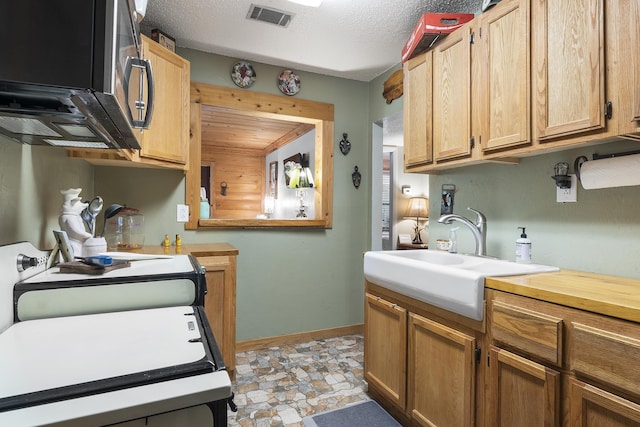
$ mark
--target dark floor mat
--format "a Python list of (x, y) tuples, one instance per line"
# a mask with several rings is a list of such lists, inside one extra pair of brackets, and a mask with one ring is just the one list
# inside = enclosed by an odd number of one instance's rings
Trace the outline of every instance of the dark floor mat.
[(373, 400), (372, 400), (317, 414), (304, 418), (303, 421), (306, 427), (401, 427), (401, 425)]

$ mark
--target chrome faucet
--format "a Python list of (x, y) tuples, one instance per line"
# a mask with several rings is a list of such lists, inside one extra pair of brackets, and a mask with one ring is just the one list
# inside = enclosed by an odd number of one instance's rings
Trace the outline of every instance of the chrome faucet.
[(468, 219), (460, 215), (454, 214), (450, 214), (442, 215), (438, 220), (439, 223), (446, 224), (450, 224), (454, 221), (459, 221), (470, 229), (475, 239), (476, 246), (475, 255), (480, 256), (486, 256), (486, 217), (479, 211), (468, 207), (467, 210), (474, 212), (477, 216), (476, 225)]

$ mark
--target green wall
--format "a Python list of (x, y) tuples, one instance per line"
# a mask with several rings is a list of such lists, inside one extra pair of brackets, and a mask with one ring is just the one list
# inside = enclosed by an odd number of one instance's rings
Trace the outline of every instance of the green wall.
[[(465, 209), (470, 206), (481, 211), (488, 217), (487, 250), (489, 255), (511, 260), (515, 260), (515, 241), (520, 235), (519, 226), (525, 226), (528, 237), (532, 242), (532, 258), (534, 263), (553, 265), (564, 268), (636, 278), (640, 277), (640, 186), (585, 190), (578, 184), (577, 203), (557, 203), (555, 182), (551, 178), (555, 163), (562, 161), (568, 162), (572, 173), (574, 160), (582, 154), (590, 159), (593, 153), (605, 154), (639, 149), (638, 142), (624, 141), (525, 158), (517, 165), (486, 164), (461, 168), (450, 172), (430, 176), (430, 210), (433, 214), (430, 223), (430, 245), (435, 246), (436, 238), (447, 238), (450, 225), (437, 224), (436, 219), (440, 212), (439, 200), (442, 184), (456, 184), (454, 212), (473, 219), (475, 215)], [(462, 227), (458, 232), (459, 252), (473, 253), (475, 245), (471, 232)]]
[(60, 190), (71, 188), (82, 188), (81, 198), (89, 201), (93, 196), (93, 167), (82, 160), (68, 158), (64, 148), (22, 145), (0, 135), (0, 245), (23, 241), (27, 241), (42, 249), (51, 249), (54, 244), (52, 230), (59, 229), (58, 218), (63, 199)]

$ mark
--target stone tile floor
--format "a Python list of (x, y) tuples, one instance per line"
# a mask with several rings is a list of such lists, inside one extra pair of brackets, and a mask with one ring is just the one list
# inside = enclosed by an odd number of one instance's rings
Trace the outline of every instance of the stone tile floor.
[(289, 346), (273, 347), (267, 349), (237, 353), (236, 358), (236, 378), (232, 381), (238, 413), (229, 412), (229, 425), (245, 427), (254, 426), (303, 427), (302, 418), (320, 412), (341, 407), (353, 403), (370, 399), (366, 392), (366, 386), (363, 380), (363, 335), (350, 335), (341, 337), (319, 340)]

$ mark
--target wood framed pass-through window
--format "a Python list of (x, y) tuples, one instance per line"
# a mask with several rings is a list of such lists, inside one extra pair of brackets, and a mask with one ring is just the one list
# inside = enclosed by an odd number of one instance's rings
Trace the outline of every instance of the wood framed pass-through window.
[[(239, 98), (235, 89), (207, 84), (191, 82), (189, 167), (186, 173), (186, 202), (190, 207), (190, 212), (199, 212), (200, 188), (209, 186), (207, 193), (212, 208), (209, 220), (192, 214), (185, 225), (186, 229), (218, 227), (233, 228), (290, 228), (305, 227), (332, 228), (334, 109), (333, 104), (284, 97), (256, 92), (244, 92)], [(286, 145), (306, 136), (310, 142), (314, 185), (306, 202), (313, 205), (313, 216), (301, 219), (264, 216), (266, 199), (280, 201), (284, 194), (278, 194), (278, 185), (282, 190), (284, 181), (283, 165), (267, 157), (278, 149), (285, 153)]]

